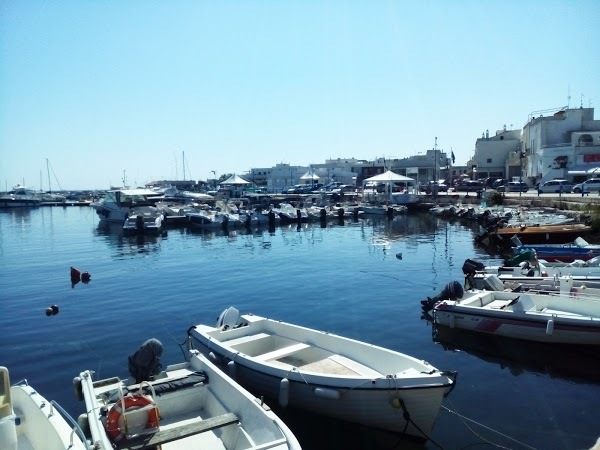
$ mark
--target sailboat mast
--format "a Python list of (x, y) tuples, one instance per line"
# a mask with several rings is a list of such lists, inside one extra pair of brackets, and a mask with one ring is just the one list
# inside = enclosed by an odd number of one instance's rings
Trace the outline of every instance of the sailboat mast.
[(49, 161), (47, 157), (46, 159), (47, 171), (48, 181), (49, 189), (49, 193), (51, 193), (51, 181), (49, 169)]
[(185, 153), (186, 152), (182, 151), (182, 159), (183, 177), (183, 181), (185, 181), (186, 180), (185, 175)]

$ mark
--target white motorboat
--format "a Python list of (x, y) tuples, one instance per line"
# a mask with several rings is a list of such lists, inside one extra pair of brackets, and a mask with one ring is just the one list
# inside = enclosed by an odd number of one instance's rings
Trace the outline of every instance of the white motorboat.
[(559, 291), (541, 293), (529, 291), (523, 292), (475, 290), (469, 290), (451, 299), (438, 298), (433, 307), (433, 319), (435, 324), (501, 336), (539, 342), (585, 345), (600, 345), (600, 296), (597, 289), (589, 289), (585, 287), (573, 287), (573, 280), (569, 277), (562, 277)]
[(153, 379), (138, 383), (132, 378), (123, 380), (117, 377), (93, 381), (93, 372), (85, 371), (73, 380), (80, 399), (84, 400), (90, 438), (95, 450), (110, 450), (114, 448), (149, 449), (261, 450), (265, 449), (282, 450), (300, 450), (300, 445), (295, 436), (277, 415), (261, 400), (254, 397), (227, 376), (197, 351), (191, 351), (189, 361), (168, 366)]
[(303, 223), (308, 222), (309, 218), (307, 213), (306, 208), (295, 207), (291, 204), (287, 203), (282, 203), (277, 210), (280, 217), (282, 223)]
[(223, 312), (215, 326), (198, 325), (188, 330), (190, 344), (215, 361), (241, 384), (259, 395), (278, 400), (280, 405), (303, 409), (314, 413), (393, 432), (403, 433), (424, 439), (430, 434), (444, 398), (455, 385), (456, 372), (441, 372), (426, 362), (399, 352), (329, 333), (249, 314), (241, 315), (233, 306)]
[(17, 185), (10, 191), (0, 197), (0, 208), (31, 207), (37, 207), (41, 205), (41, 199), (34, 191), (21, 185)]
[(49, 401), (45, 398), (24, 380), (11, 386), (9, 372), (6, 367), (0, 367), (0, 450), (78, 450), (89, 449), (83, 433), (75, 420), (71, 417), (54, 401)]
[(543, 260), (538, 260), (524, 261), (515, 266), (485, 266), (480, 262), (469, 259), (466, 260), (463, 266), (463, 272), (467, 275), (478, 277), (485, 275), (495, 275), (504, 283), (508, 282), (519, 283), (529, 286), (544, 282), (548, 282), (557, 281), (559, 277), (570, 276), (577, 285), (584, 284), (589, 287), (600, 287), (600, 268), (598, 265), (600, 258), (590, 264), (581, 260), (570, 264), (562, 263), (549, 263)]
[(147, 211), (152, 210), (161, 213), (154, 205), (155, 201), (160, 199), (155, 191), (148, 189), (114, 189), (106, 192), (104, 198), (99, 201), (89, 204), (96, 212), (101, 221), (114, 222), (123, 224), (135, 208), (147, 207)]
[(165, 221), (165, 213), (159, 208), (151, 206), (142, 206), (144, 207), (133, 208), (124, 221), (122, 229), (125, 233), (134, 234), (159, 234), (163, 229)]

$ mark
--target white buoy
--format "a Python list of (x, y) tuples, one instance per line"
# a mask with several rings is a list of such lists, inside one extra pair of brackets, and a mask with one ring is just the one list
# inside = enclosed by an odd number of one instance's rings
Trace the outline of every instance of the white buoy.
[(340, 392), (336, 390), (327, 388), (318, 387), (314, 389), (314, 394), (318, 397), (335, 400), (338, 400), (340, 397)]
[(236, 365), (234, 361), (229, 361), (227, 364), (227, 372), (230, 377), (234, 380), (236, 379)]
[(287, 407), (289, 400), (290, 383), (288, 379), (287, 378), (283, 378), (280, 383), (279, 398), (279, 405), (282, 407)]
[(547, 323), (546, 332), (547, 335), (551, 335), (553, 334), (554, 326), (554, 320), (550, 319)]

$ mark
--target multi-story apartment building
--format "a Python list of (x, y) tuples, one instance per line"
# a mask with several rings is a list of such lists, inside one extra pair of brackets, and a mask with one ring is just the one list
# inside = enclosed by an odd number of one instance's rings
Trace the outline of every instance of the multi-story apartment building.
[(556, 178), (562, 178), (577, 182), (583, 181), (597, 171), (600, 175), (600, 120), (594, 120), (594, 109), (581, 107), (572, 109), (562, 108), (552, 111), (532, 113), (523, 129), (522, 138), (524, 159), (524, 171), (529, 179), (541, 182)]

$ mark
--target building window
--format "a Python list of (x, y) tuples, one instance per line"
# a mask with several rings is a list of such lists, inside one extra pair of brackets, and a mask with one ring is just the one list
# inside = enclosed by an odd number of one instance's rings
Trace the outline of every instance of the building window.
[(578, 140), (578, 146), (592, 146), (593, 144), (593, 139), (591, 135), (587, 134), (584, 134), (580, 136)]
[(492, 158), (488, 158), (487, 161), (488, 164), (491, 164), (492, 162)]

